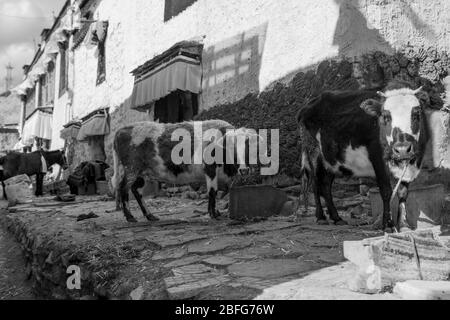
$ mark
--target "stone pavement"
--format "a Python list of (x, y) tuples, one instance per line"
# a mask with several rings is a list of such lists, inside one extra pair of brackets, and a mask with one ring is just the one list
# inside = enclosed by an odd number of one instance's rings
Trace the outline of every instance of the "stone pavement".
[[(371, 296), (350, 292), (346, 287), (345, 281), (353, 274), (352, 266), (343, 262), (342, 243), (346, 240), (357, 240), (380, 235), (369, 227), (363, 218), (352, 219), (354, 212), (350, 210), (342, 216), (352, 224), (348, 226), (317, 226), (311, 212), (297, 222), (291, 217), (274, 217), (264, 221), (242, 223), (224, 217), (219, 220), (212, 220), (202, 212), (207, 208), (207, 201), (176, 198), (159, 198), (146, 200), (150, 210), (162, 220), (155, 223), (147, 222), (142, 216), (135, 202), (130, 201), (132, 212), (139, 221), (136, 225), (127, 223), (121, 212), (114, 212), (115, 203), (98, 197), (78, 197), (75, 203), (57, 203), (48, 198), (40, 199), (33, 204), (20, 205), (0, 213), (0, 222), (10, 230), (22, 245), (28, 262), (31, 268), (36, 290), (45, 297), (87, 299), (103, 297), (114, 299), (249, 299), (258, 298), (287, 299), (390, 298), (390, 295)], [(70, 265), (76, 265), (81, 267), (81, 290), (69, 291), (66, 286), (66, 268)], [(77, 222), (77, 215), (95, 213), (98, 218)], [(219, 209), (225, 210), (226, 202), (222, 199), (218, 204)]]

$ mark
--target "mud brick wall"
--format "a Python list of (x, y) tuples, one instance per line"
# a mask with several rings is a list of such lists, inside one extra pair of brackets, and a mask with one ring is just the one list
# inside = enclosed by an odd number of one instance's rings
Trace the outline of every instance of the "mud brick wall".
[(289, 84), (278, 83), (271, 89), (264, 92), (259, 95), (251, 94), (236, 102), (217, 106), (198, 115), (198, 120), (215, 119), (223, 119), (238, 127), (242, 126), (257, 129), (280, 129), (280, 174), (297, 177), (300, 171), (301, 139), (297, 132), (296, 114), (310, 98), (315, 96), (328, 89), (354, 89), (384, 85), (392, 79), (403, 79), (423, 88), (430, 96), (429, 109), (440, 110), (443, 105), (442, 96), (445, 89), (439, 80), (443, 78), (450, 72), (450, 56), (444, 52), (439, 53), (433, 48), (423, 49), (406, 48), (405, 50), (392, 55), (378, 51), (366, 54), (352, 60), (345, 59), (340, 61), (328, 60), (320, 63), (315, 70), (297, 73)]

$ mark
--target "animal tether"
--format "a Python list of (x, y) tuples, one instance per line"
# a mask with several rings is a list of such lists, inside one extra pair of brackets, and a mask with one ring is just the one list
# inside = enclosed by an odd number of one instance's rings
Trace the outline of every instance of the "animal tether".
[[(390, 208), (392, 208), (392, 205), (395, 198), (396, 193), (397, 194), (399, 187), (409, 165), (410, 164), (406, 162), (408, 161), (404, 161), (404, 168), (400, 177), (392, 193), (390, 200)], [(394, 230), (397, 234), (398, 232), (398, 231), (396, 227), (394, 225)]]

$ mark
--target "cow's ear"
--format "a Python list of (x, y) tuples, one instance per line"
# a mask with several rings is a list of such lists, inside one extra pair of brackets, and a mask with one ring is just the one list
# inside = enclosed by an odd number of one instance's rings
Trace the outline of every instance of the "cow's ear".
[(419, 91), (420, 87), (416, 93), (415, 91), (415, 95), (420, 102), (421, 106), (428, 107), (430, 104), (430, 98), (427, 92), (423, 91), (424, 90), (420, 90)]
[(368, 114), (372, 116), (377, 117), (381, 116), (382, 110), (382, 104), (378, 101), (374, 99), (368, 99), (361, 104), (361, 108)]

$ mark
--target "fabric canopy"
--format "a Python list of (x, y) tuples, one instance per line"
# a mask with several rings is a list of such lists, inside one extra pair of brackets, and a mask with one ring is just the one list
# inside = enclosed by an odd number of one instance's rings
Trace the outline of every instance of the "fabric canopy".
[(81, 126), (78, 133), (77, 140), (82, 142), (87, 141), (89, 137), (97, 136), (101, 136), (109, 134), (110, 130), (109, 117), (107, 111), (101, 111), (95, 114), (84, 121)]
[(76, 139), (78, 135), (81, 125), (81, 123), (79, 122), (71, 122), (66, 125), (63, 127), (65, 128), (60, 131), (60, 138), (64, 140), (72, 139)]
[(48, 140), (51, 140), (52, 136), (52, 114), (50, 113), (38, 110), (29, 117), (26, 122), (23, 129), (21, 142), (24, 144), (27, 145), (32, 145), (35, 138), (40, 138)]
[(163, 65), (136, 79), (133, 91), (131, 108), (136, 109), (145, 109), (145, 107), (153, 102), (162, 98), (177, 90), (189, 91), (193, 93), (199, 93), (201, 89), (201, 80), (202, 72), (200, 62), (195, 59), (179, 55)]

